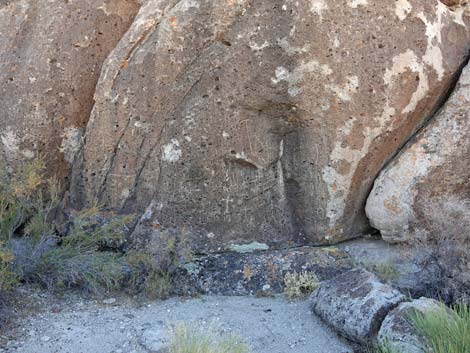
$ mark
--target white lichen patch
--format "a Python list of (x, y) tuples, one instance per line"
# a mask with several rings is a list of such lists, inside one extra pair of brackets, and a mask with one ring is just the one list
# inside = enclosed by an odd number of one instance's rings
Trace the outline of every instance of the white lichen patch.
[(349, 6), (353, 8), (357, 8), (359, 6), (366, 6), (368, 4), (368, 0), (350, 0), (348, 3)]
[(62, 140), (60, 148), (60, 152), (64, 154), (64, 157), (67, 162), (72, 163), (74, 162), (76, 156), (80, 149), (82, 145), (83, 139), (83, 134), (81, 129), (74, 127), (69, 127), (65, 129), (62, 135)]
[(229, 250), (240, 253), (248, 253), (256, 251), (265, 250), (269, 250), (269, 246), (266, 244), (257, 242), (253, 242), (249, 244), (232, 244), (229, 246)]
[(255, 42), (250, 42), (249, 45), (250, 49), (256, 52), (261, 51), (264, 49), (269, 47), (270, 45), (271, 44), (267, 41), (262, 42), (264, 43), (258, 44)]
[(275, 72), (275, 76), (271, 80), (273, 84), (277, 84), (283, 81), (287, 82), (289, 87), (288, 92), (291, 96), (295, 96), (301, 93), (302, 91), (299, 84), (305, 80), (307, 75), (318, 74), (324, 76), (329, 76), (333, 72), (329, 66), (325, 64), (320, 64), (317, 60), (313, 60), (308, 62), (303, 62), (298, 66), (291, 72), (284, 67), (280, 67), (276, 68)]
[(347, 82), (342, 86), (337, 85), (335, 84), (327, 85), (327, 86), (340, 100), (345, 101), (351, 101), (352, 99), (352, 95), (358, 90), (359, 86), (359, 80), (357, 76), (348, 76), (347, 78)]
[(23, 156), (28, 159), (33, 159), (36, 155), (34, 151), (28, 149), (24, 149), (22, 152)]
[(163, 149), (162, 160), (173, 163), (178, 161), (182, 156), (182, 150), (181, 150), (179, 141), (175, 139), (172, 139), (171, 142), (164, 146)]
[(442, 31), (446, 24), (445, 19), (449, 16), (454, 16), (453, 12), (448, 9), (445, 5), (438, 1), (436, 7), (435, 21), (429, 20), (425, 14), (421, 12), (416, 16), (426, 25), (427, 47), (426, 54), (422, 57), (424, 62), (436, 71), (439, 80), (443, 79), (445, 71), (443, 62), (443, 58), (440, 46), (442, 42)]
[(339, 36), (335, 36), (333, 40), (333, 45), (335, 48), (339, 48), (341, 44), (338, 37)]
[(324, 19), (323, 18), (323, 12), (327, 10), (328, 8), (327, 2), (324, 0), (311, 0), (310, 5), (310, 11), (314, 13), (320, 17), (320, 20)]
[(408, 0), (396, 0), (395, 3), (395, 13), (398, 18), (402, 21), (406, 19), (406, 17), (410, 14), (412, 10), (412, 6)]
[(130, 195), (130, 190), (128, 188), (124, 188), (121, 192), (121, 195), (120, 195), (122, 199), (127, 199)]
[[(355, 119), (348, 120), (343, 127), (339, 129), (340, 136), (335, 140), (337, 141), (330, 156), (330, 163), (322, 171), (322, 178), (327, 187), (329, 197), (327, 202), (326, 215), (328, 219), (330, 227), (334, 227), (343, 215), (346, 205), (346, 199), (352, 184), (353, 177), (361, 160), (368, 152), (372, 143), (384, 130), (395, 113), (395, 109), (391, 107), (387, 103), (381, 115), (375, 118), (377, 126), (373, 128), (367, 126), (363, 132), (364, 140), (362, 147), (359, 149), (355, 149), (343, 143), (345, 139), (353, 130)], [(342, 162), (349, 165), (348, 171), (338, 171), (336, 165)]]
[(288, 38), (287, 37), (283, 37), (277, 41), (277, 44), (289, 55), (293, 55), (297, 54), (306, 53), (310, 49), (310, 45), (305, 45), (302, 47), (298, 47), (291, 45)]
[(19, 150), (21, 141), (20, 140), (17, 136), (15, 132), (10, 128), (8, 128), (1, 136), (1, 140), (3, 144), (7, 157), (16, 155), (16, 154)]
[(181, 4), (179, 8), (181, 10), (186, 12), (195, 8), (199, 8), (200, 6), (199, 2), (195, 0), (184, 0), (179, 3), (178, 4), (178, 5)]
[(410, 71), (418, 74), (419, 81), (417, 89), (412, 95), (408, 104), (402, 111), (403, 114), (409, 113), (415, 110), (419, 102), (424, 98), (425, 98), (429, 90), (429, 83), (424, 64), (420, 62), (417, 56), (413, 51), (409, 49), (404, 53), (399, 54), (392, 59), (393, 64), (391, 68), (386, 70), (384, 77), (384, 83), (389, 86), (391, 86), (395, 83), (395, 79), (406, 72)]

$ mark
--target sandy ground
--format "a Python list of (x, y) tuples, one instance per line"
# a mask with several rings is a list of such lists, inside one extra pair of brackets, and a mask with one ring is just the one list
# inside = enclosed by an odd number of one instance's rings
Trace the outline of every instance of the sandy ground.
[(37, 295), (35, 302), (40, 303), (41, 311), (22, 316), (8, 332), (2, 332), (4, 348), (0, 348), (0, 352), (35, 353), (149, 353), (156, 352), (167, 343), (173, 326), (184, 323), (213, 331), (218, 335), (235, 334), (245, 339), (255, 353), (349, 353), (354, 351), (345, 341), (337, 337), (334, 332), (313, 315), (306, 300), (290, 302), (282, 298), (224, 297), (215, 296), (192, 299), (174, 299), (141, 303), (124, 298), (108, 298), (101, 300), (84, 299), (78, 296), (59, 302)]

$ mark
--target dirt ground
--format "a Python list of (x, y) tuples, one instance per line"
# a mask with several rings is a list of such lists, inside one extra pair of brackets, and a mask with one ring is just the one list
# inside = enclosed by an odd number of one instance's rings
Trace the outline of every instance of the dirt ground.
[(268, 298), (211, 296), (191, 299), (174, 298), (164, 301), (142, 301), (126, 297), (113, 297), (97, 300), (87, 299), (77, 295), (67, 296), (61, 299), (42, 292), (34, 292), (27, 295), (30, 301), (25, 307), (36, 308), (27, 310), (8, 328), (3, 328), (0, 352), (35, 353), (148, 353), (157, 352), (168, 343), (172, 327), (183, 323), (212, 331), (217, 335), (225, 335), (234, 334), (244, 339), (249, 345), (254, 353), (349, 353), (354, 351), (349, 344), (337, 336), (334, 332), (311, 313), (308, 300), (290, 302), (282, 297)]

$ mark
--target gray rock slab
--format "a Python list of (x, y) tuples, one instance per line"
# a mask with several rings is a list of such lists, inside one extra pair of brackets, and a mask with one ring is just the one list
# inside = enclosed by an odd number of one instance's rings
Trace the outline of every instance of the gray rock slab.
[(402, 303), (387, 315), (383, 322), (378, 335), (378, 342), (382, 344), (388, 343), (387, 344), (394, 352), (401, 353), (425, 353), (422, 341), (412, 324), (411, 320), (411, 316), (414, 312), (425, 313), (434, 310), (441, 310), (440, 304), (438, 301), (431, 299), (422, 297), (411, 302)]
[(383, 319), (391, 310), (406, 298), (398, 291), (383, 283), (373, 274), (363, 269), (356, 269), (346, 272), (328, 281), (322, 282), (318, 289), (312, 294), (311, 299), (313, 311), (321, 317), (329, 324), (345, 336), (357, 342), (365, 343), (374, 341)]

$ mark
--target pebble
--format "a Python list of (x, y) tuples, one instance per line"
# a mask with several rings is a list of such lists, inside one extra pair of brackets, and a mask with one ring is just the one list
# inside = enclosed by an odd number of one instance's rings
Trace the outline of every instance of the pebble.
[(116, 299), (114, 298), (111, 298), (103, 300), (103, 303), (106, 304), (112, 304), (116, 302)]

